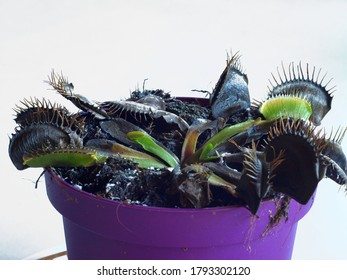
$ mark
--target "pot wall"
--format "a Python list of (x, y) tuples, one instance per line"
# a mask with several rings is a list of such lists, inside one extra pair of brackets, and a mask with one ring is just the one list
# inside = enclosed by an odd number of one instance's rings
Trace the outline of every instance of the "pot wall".
[(269, 200), (262, 203), (258, 212), (259, 217), (253, 217), (248, 210), (243, 207), (225, 207), (198, 209), (179, 209), (139, 206), (108, 200), (80, 190), (68, 184), (50, 171), (45, 172), (47, 194), (52, 204), (63, 216), (65, 235), (69, 259), (290, 259), (292, 254), (296, 231), (298, 221), (308, 212), (312, 205), (313, 199), (306, 205), (300, 205), (292, 199), (289, 209), (289, 216), (287, 222), (283, 220), (269, 231), (265, 233), (271, 214), (275, 213), (275, 203)]

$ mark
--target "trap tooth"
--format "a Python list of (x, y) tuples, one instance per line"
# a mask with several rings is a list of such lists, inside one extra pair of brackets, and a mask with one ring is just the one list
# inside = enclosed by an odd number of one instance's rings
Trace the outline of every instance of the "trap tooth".
[(51, 126), (55, 126), (71, 134), (77, 134), (72, 137), (82, 137), (84, 132), (85, 118), (78, 114), (71, 115), (67, 109), (61, 105), (53, 104), (45, 99), (40, 100), (36, 98), (32, 99), (25, 99), (21, 102), (22, 106), (18, 106), (14, 109), (17, 114), (16, 115), (15, 120), (19, 127), (23, 128), (35, 124), (39, 125), (42, 124), (47, 124)]
[(64, 107), (56, 104), (53, 104), (45, 99), (40, 100), (36, 98), (32, 98), (28, 99), (21, 100), (21, 105), (17, 105), (14, 109), (16, 114), (15, 121), (20, 127), (24, 127), (31, 124), (36, 123), (51, 123), (60, 126), (64, 124), (64, 116), (69, 114), (68, 110)]

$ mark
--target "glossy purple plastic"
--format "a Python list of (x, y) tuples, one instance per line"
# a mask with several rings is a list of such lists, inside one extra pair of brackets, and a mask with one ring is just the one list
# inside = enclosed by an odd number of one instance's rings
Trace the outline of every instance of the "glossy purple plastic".
[(249, 211), (243, 207), (228, 207), (197, 209), (179, 209), (139, 206), (108, 200), (80, 190), (68, 184), (49, 170), (45, 172), (47, 194), (52, 204), (63, 217), (66, 242), (69, 259), (196, 259), (291, 259), (298, 221), (308, 212), (312, 205), (313, 198), (305, 205), (301, 205), (292, 200), (290, 204), (288, 220), (283, 220), (276, 226), (266, 232), (270, 217), (275, 211), (275, 203), (270, 200), (262, 203), (258, 212), (258, 217), (252, 217)]

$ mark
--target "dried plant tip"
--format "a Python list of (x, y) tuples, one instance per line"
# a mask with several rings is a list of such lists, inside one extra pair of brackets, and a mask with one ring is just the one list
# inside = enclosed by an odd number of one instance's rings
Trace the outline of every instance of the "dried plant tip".
[(88, 112), (98, 118), (103, 119), (107, 117), (107, 114), (95, 103), (89, 100), (85, 97), (81, 95), (74, 93), (74, 88), (73, 84), (68, 82), (67, 78), (66, 78), (61, 74), (56, 74), (53, 70), (51, 74), (48, 78), (47, 83), (52, 86), (54, 90), (55, 90), (64, 97), (73, 103), (77, 107), (83, 111)]
[(52, 70), (51, 75), (48, 76), (48, 81), (46, 81), (49, 85), (53, 87), (53, 89), (57, 91), (60, 94), (64, 96), (73, 95), (73, 92), (74, 88), (73, 84), (68, 82), (67, 78), (64, 77), (62, 73), (61, 74), (57, 74), (54, 70)]

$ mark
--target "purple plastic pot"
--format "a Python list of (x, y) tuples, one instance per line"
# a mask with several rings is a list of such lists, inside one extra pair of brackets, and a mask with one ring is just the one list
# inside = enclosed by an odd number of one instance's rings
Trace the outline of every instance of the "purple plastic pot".
[(68, 184), (48, 169), (45, 174), (47, 194), (54, 207), (62, 214), (63, 218), (68, 258), (73, 259), (216, 259), (287, 259), (291, 258), (298, 221), (308, 212), (312, 205), (313, 199), (306, 205), (301, 205), (293, 200), (290, 202), (288, 221), (283, 220), (277, 225), (265, 233), (271, 215), (275, 213), (275, 203), (270, 200), (262, 203), (258, 212), (259, 218), (252, 217), (249, 211), (243, 207), (228, 207), (197, 209), (181, 209), (137, 206), (105, 199), (80, 190), (73, 186)]
[[(298, 221), (308, 212), (312, 205), (313, 199), (306, 205), (301, 205), (292, 200), (289, 207), (289, 216), (287, 221), (283, 220), (269, 231), (266, 231), (271, 215), (275, 213), (275, 203), (269, 200), (262, 203), (258, 211), (259, 218), (252, 217), (249, 211), (243, 207), (229, 207), (194, 209), (179, 209), (139, 206), (108, 200), (80, 190), (68, 184), (52, 172), (47, 170), (45, 175), (47, 192), (49, 198), (54, 207), (62, 214), (68, 255), (68, 259), (290, 259), (292, 254), (296, 231)], [(206, 98), (180, 97), (181, 101), (198, 103), (202, 106), (206, 106), (210, 103)]]

